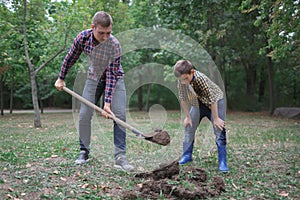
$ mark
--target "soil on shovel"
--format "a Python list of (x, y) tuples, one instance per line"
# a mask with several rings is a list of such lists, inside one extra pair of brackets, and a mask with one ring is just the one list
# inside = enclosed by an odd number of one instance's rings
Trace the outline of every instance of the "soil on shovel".
[(167, 145), (170, 143), (170, 137), (167, 131), (160, 130), (156, 129), (158, 130), (155, 130), (155, 132), (151, 134), (151, 138), (150, 136), (145, 138), (145, 139), (158, 144), (166, 146)]
[(208, 180), (207, 172), (203, 169), (197, 168), (190, 166), (184, 166), (179, 168), (178, 160), (176, 160), (150, 172), (136, 174), (133, 179), (140, 179), (141, 183), (136, 184), (134, 190), (130, 191), (123, 191), (123, 199), (135, 199), (139, 198), (146, 199), (157, 199), (163, 196), (168, 199), (203, 199), (215, 197), (219, 196), (225, 189), (225, 183), (222, 177), (213, 177), (212, 180)]

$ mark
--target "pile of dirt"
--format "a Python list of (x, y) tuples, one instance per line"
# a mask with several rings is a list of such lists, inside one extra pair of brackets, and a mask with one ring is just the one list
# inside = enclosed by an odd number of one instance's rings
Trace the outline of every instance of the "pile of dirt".
[(140, 179), (141, 183), (136, 184), (134, 190), (128, 191), (123, 191), (123, 199), (135, 199), (139, 198), (152, 199), (157, 199), (162, 196), (168, 199), (202, 199), (215, 197), (220, 195), (225, 189), (225, 183), (222, 177), (213, 177), (211, 181), (208, 178), (207, 172), (203, 169), (195, 168), (191, 166), (187, 166), (179, 167), (177, 160), (167, 164), (163, 165), (156, 169), (151, 172), (135, 174), (134, 179)]

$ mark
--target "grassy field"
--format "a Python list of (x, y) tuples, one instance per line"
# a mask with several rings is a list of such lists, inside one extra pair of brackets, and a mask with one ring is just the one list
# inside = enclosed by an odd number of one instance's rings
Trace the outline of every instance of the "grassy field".
[[(74, 162), (78, 155), (78, 138), (76, 126), (78, 114), (74, 113), (50, 113), (42, 115), (42, 128), (37, 129), (33, 128), (33, 114), (7, 114), (0, 117), (0, 199), (116, 199), (121, 198), (123, 192), (133, 189), (137, 184), (141, 184), (141, 180), (133, 179), (133, 173), (128, 173), (116, 170), (112, 167), (113, 163), (112, 122), (96, 116), (93, 121), (91, 160), (88, 164), (81, 166), (75, 165)], [(222, 176), (226, 184), (226, 192), (216, 199), (247, 199), (251, 200), (266, 199), (299, 199), (300, 161), (300, 121), (276, 118), (272, 118), (263, 113), (248, 113), (230, 112), (227, 117), (228, 163), (230, 170), (229, 174), (220, 174), (217, 169), (217, 153), (211, 126), (207, 120), (203, 121), (197, 132), (197, 140), (195, 141), (194, 160), (190, 165), (205, 169), (210, 177), (217, 176)], [(149, 122), (149, 114), (142, 112), (136, 112), (130, 113), (128, 122), (147, 132), (155, 126), (161, 126), (168, 131), (172, 139), (169, 146), (163, 147), (138, 138), (128, 131), (127, 146), (127, 158), (136, 168), (136, 172), (142, 172), (152, 170), (161, 163), (179, 158), (182, 148), (181, 144), (183, 136), (180, 120), (182, 116), (178, 111), (167, 112), (167, 117), (165, 121), (156, 120)]]

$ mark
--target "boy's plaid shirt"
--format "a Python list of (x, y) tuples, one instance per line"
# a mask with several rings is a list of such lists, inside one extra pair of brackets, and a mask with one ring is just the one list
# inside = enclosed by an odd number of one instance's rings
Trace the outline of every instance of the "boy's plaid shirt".
[(93, 36), (92, 29), (81, 31), (74, 40), (72, 45), (68, 53), (64, 59), (59, 76), (59, 78), (64, 79), (69, 70), (79, 58), (82, 52), (83, 52), (88, 56), (90, 61), (90, 65), (88, 69), (88, 78), (98, 81), (101, 79), (106, 79), (105, 98), (105, 102), (111, 103), (112, 98), (112, 94), (114, 89), (116, 85), (116, 81), (124, 76), (124, 72), (121, 65), (121, 54), (122, 56), (121, 46), (119, 42), (115, 37), (111, 35), (106, 41), (100, 44)]
[(205, 75), (196, 70), (195, 70), (193, 78), (190, 84), (183, 84), (178, 81), (179, 99), (188, 103), (193, 106), (198, 106), (198, 99), (205, 105), (209, 108), (211, 107), (211, 104), (220, 100), (223, 98), (223, 93), (220, 88)]

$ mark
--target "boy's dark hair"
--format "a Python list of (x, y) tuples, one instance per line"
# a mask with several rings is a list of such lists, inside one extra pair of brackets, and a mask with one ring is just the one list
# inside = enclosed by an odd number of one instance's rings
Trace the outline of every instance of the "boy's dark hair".
[(190, 74), (192, 69), (194, 69), (194, 68), (191, 62), (187, 60), (179, 60), (174, 66), (174, 74), (177, 78), (181, 76), (183, 74)]
[(113, 24), (113, 21), (111, 16), (107, 13), (103, 11), (100, 11), (96, 13), (95, 14), (93, 18), (93, 23), (96, 28), (99, 24), (100, 25), (103, 27), (108, 27)]

